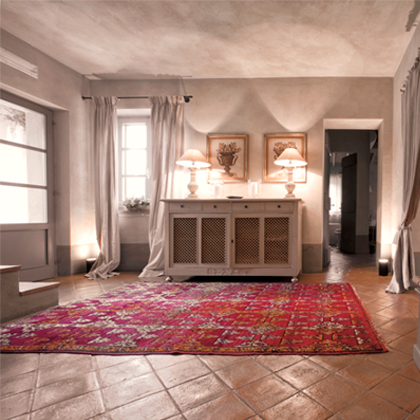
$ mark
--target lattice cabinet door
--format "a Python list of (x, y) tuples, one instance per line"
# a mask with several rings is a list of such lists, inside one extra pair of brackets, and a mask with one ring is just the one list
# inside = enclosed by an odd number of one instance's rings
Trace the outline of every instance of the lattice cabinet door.
[(201, 219), (201, 263), (205, 265), (227, 265), (227, 244), (228, 220), (227, 216), (214, 217), (212, 216), (203, 216)]
[(171, 261), (175, 264), (198, 264), (198, 225), (199, 219), (196, 217), (191, 217), (183, 216), (181, 217), (173, 217), (171, 225), (172, 231), (171, 237), (172, 243), (171, 249), (172, 251)]
[(242, 217), (236, 216), (234, 218), (234, 231), (233, 235), (234, 251), (233, 253), (235, 265), (249, 265), (249, 266), (261, 264), (261, 217), (252, 215)]
[(290, 265), (290, 254), (291, 236), (290, 234), (291, 220), (289, 216), (285, 215), (281, 217), (276, 216), (264, 218), (264, 264), (281, 265)]

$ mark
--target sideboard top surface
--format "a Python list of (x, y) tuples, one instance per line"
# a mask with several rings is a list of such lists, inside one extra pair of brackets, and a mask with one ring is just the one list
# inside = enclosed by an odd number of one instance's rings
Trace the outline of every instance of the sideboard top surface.
[(161, 201), (169, 203), (178, 202), (201, 203), (208, 203), (206, 202), (212, 203), (216, 201), (219, 202), (233, 203), (234, 202), (280, 202), (278, 201), (285, 202), (298, 202), (303, 200), (299, 198), (257, 198), (245, 197), (241, 199), (214, 198), (198, 199), (179, 198), (165, 199), (161, 199)]

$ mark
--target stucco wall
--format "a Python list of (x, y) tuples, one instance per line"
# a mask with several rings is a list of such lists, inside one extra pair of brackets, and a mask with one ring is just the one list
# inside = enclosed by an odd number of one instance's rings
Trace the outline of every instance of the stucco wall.
[[(402, 148), (401, 121), (401, 95), (400, 91), (407, 76), (409, 71), (412, 67), (417, 56), (420, 45), (420, 26), (418, 26), (397, 70), (394, 80), (393, 116), (394, 122), (394, 126), (393, 135), (394, 139), (393, 146), (393, 153), (394, 157), (393, 164), (393, 195), (396, 203), (402, 203), (403, 162)], [(416, 258), (416, 273), (420, 276), (420, 214), (417, 214), (417, 218), (412, 225), (412, 233), (413, 245)], [(402, 206), (395, 206), (393, 214), (393, 224), (396, 228), (401, 221), (402, 213)]]
[[(325, 120), (355, 121), (380, 120), (378, 208), (378, 240), (383, 248), (390, 248), (397, 217), (393, 208), (393, 194), (398, 194), (397, 182), (393, 182), (393, 171), (398, 171), (398, 160), (393, 159), (393, 154), (398, 156), (398, 147), (393, 147), (392, 137), (398, 138), (393, 130), (393, 94), (399, 87), (416, 53), (412, 43), (394, 81), (390, 78), (294, 78), (270, 79), (185, 79), (186, 92), (194, 97), (186, 107), (186, 133), (187, 147), (195, 147), (206, 153), (206, 133), (247, 133), (249, 137), (249, 177), (252, 181), (262, 179), (263, 171), (264, 133), (289, 132), (307, 132), (308, 183), (297, 185), (295, 192), (304, 202), (303, 225), (303, 264), (305, 272), (316, 272), (322, 270), (322, 237), (324, 141)], [(55, 111), (56, 205), (57, 245), (68, 258), (61, 266), (69, 263), (68, 272), (82, 271), (83, 259), (91, 254), (95, 242), (93, 197), (91, 181), (91, 164), (92, 158), (90, 125), (91, 105), (81, 100), (81, 94), (130, 96), (135, 95), (171, 95), (183, 92), (177, 80), (125, 81), (96, 81), (89, 84), (83, 77), (10, 35), (2, 32), (2, 44), (5, 48), (38, 65), (40, 76), (38, 81), (2, 64), (2, 88), (47, 106)], [(261, 197), (282, 197), (285, 193), (284, 184), (262, 184)], [(225, 194), (247, 195), (247, 184), (226, 184)], [(149, 108), (148, 100), (126, 100), (119, 103), (120, 108)], [(198, 178), (201, 183), (199, 192), (202, 197), (211, 195), (202, 172)], [(415, 235), (416, 249), (420, 249), (420, 237)], [(394, 117), (394, 125), (398, 124), (398, 116)], [(419, 29), (415, 38), (419, 44)]]
[[(249, 137), (249, 178), (254, 181), (263, 179), (264, 149), (264, 133), (291, 132), (307, 132), (308, 183), (296, 185), (295, 195), (304, 200), (303, 227), (303, 264), (305, 272), (318, 272), (322, 270), (322, 236), (323, 188), (322, 179), (324, 160), (324, 120), (369, 120), (382, 120), (380, 148), (387, 167), (382, 176), (381, 211), (383, 225), (389, 226), (391, 218), (392, 196), (384, 192), (392, 187), (392, 176), (389, 170), (389, 164), (392, 160), (392, 78), (285, 78), (279, 79), (185, 79), (186, 92), (194, 97), (185, 107), (187, 148), (196, 148), (206, 153), (207, 133), (247, 133)], [(182, 92), (176, 80), (154, 81), (96, 81), (91, 83), (91, 93), (97, 95), (172, 95)], [(284, 184), (262, 184), (261, 197), (283, 197), (285, 193)], [(247, 195), (247, 183), (225, 185), (225, 194)], [(120, 102), (120, 107), (144, 108), (149, 107), (148, 100), (126, 100)], [(203, 171), (198, 177), (200, 184), (199, 195), (204, 198), (211, 195)], [(383, 241), (389, 248), (393, 234), (387, 232), (378, 235), (378, 241)]]
[(84, 77), (59, 63), (6, 32), (1, 31), (1, 44), (3, 48), (37, 65), (39, 77), (35, 79), (6, 65), (1, 64), (1, 88), (5, 90), (44, 106), (54, 111), (54, 159), (55, 163), (54, 174), (55, 215), (58, 274), (63, 275), (83, 271), (85, 267), (84, 259), (95, 254), (96, 241), (94, 221), (93, 192), (91, 182), (91, 145), (89, 131), (88, 105), (81, 99), (81, 93), (89, 87)]

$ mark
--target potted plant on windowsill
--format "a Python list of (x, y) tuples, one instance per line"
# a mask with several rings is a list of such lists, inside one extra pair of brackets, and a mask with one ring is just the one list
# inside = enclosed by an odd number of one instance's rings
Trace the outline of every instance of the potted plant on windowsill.
[(150, 207), (150, 199), (145, 199), (144, 197), (141, 197), (137, 198), (131, 198), (127, 199), (122, 203), (127, 212), (132, 212), (145, 213), (149, 213)]

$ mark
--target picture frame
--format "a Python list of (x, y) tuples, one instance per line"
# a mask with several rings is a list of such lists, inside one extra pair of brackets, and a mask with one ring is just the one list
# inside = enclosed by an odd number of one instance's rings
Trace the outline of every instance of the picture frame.
[(207, 159), (211, 166), (208, 171), (208, 182), (217, 181), (223, 181), (224, 183), (243, 182), (247, 182), (248, 172), (248, 134), (213, 134), (211, 133), (207, 135)]
[[(287, 183), (287, 172), (285, 168), (274, 164), (274, 162), (286, 147), (296, 147), (299, 152), (306, 161), (306, 133), (272, 133), (264, 135), (264, 167), (263, 182), (270, 183)], [(293, 174), (293, 183), (305, 183), (307, 180), (307, 166), (295, 168)]]

